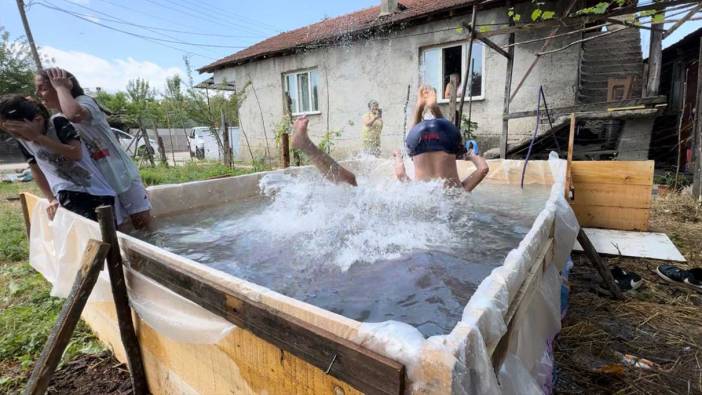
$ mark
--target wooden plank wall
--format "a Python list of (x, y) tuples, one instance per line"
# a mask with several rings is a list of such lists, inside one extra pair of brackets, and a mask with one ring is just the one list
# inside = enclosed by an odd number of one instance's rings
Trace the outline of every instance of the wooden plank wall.
[(654, 161), (573, 161), (572, 166), (572, 180), (575, 191), (574, 198), (570, 203), (579, 221), (581, 226), (608, 229), (646, 231), (648, 227), (652, 197)]

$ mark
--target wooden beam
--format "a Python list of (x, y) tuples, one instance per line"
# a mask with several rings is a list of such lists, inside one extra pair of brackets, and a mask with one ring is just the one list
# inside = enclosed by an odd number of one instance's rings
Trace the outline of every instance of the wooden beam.
[(645, 26), (641, 24), (637, 24), (626, 21), (613, 18), (606, 18), (605, 21), (609, 23), (616, 24), (628, 27), (647, 30), (656, 30), (652, 27)]
[[(514, 100), (515, 97), (523, 85), (528, 76), (529, 76), (538, 62), (541, 57), (537, 54), (532, 62), (523, 75), (521, 79), (518, 83), (515, 89), (510, 96), (510, 101)], [(562, 26), (558, 26), (550, 32), (540, 51), (537, 52), (544, 52), (548, 47), (550, 45), (553, 38), (561, 30)], [(571, 0), (571, 1), (564, 13), (564, 17), (568, 16), (576, 3), (577, 3), (577, 0)]]
[(24, 395), (41, 395), (46, 392), (51, 378), (60, 361), (63, 354), (70, 341), (71, 337), (98, 277), (110, 248), (109, 244), (90, 239), (82, 258), (80, 269), (77, 273), (71, 290), (58, 316), (55, 324), (51, 332), (39, 358), (35, 364), (24, 391)]
[(653, 96), (658, 95), (659, 90), (662, 65), (662, 46), (663, 34), (662, 30), (665, 24), (661, 23), (659, 24), (653, 24), (651, 28), (656, 28), (661, 30), (652, 30), (650, 38), (649, 55), (648, 62), (645, 91), (643, 96)]
[(476, 37), (475, 38), (479, 40), (489, 47), (508, 59), (510, 59), (512, 55), (504, 50), (487, 37), (483, 37), (480, 33), (476, 33)]
[(452, 73), (449, 78), (449, 109), (448, 113), (449, 121), (452, 122), (460, 131), (460, 121), (457, 117), (456, 109), (457, 91), (459, 82), (460, 74)]
[(31, 223), (29, 211), (27, 202), (26, 195), (25, 193), (20, 193), (20, 199), (23, 216), (26, 231), (27, 239), (28, 240), (30, 239), (31, 229)]
[[(471, 20), (469, 31), (469, 42), (468, 49), (466, 71), (462, 83), (461, 98), (457, 117), (459, 124), (462, 120), (463, 116), (463, 108), (469, 80), (472, 82), (472, 74), (471, 72), (473, 43), (475, 38), (475, 29), (477, 14), (477, 2), (474, 2), (472, 9)], [(470, 99), (472, 103), (472, 96)]]
[(492, 36), (539, 29), (562, 26), (565, 28), (575, 28), (587, 24), (602, 22), (609, 18), (616, 16), (634, 14), (643, 11), (656, 10), (660, 10), (677, 5), (697, 3), (697, 1), (687, 0), (673, 0), (669, 1), (662, 1), (640, 6), (619, 7), (611, 12), (600, 15), (573, 16), (558, 18), (532, 23), (523, 24), (497, 29), (487, 32), (481, 32), (482, 37), (492, 37)]
[(570, 127), (569, 133), (567, 155), (566, 174), (565, 191), (565, 195), (566, 199), (572, 199), (573, 191), (572, 168), (572, 163), (574, 147), (574, 141), (576, 126), (576, 117), (575, 113), (571, 114)]
[(264, 340), (302, 359), (335, 377), (346, 382), (364, 393), (375, 394), (402, 394), (404, 390), (404, 365), (366, 349), (351, 342), (285, 313), (268, 307), (246, 295), (238, 293), (210, 280), (160, 262), (134, 250), (127, 251), (131, 268), (149, 277), (160, 284), (241, 328), (245, 329)]
[(695, 156), (693, 176), (693, 198), (698, 201), (702, 201), (702, 109), (699, 107), (702, 107), (702, 38), (700, 38), (698, 61), (697, 80), (697, 86), (695, 112), (695, 126), (693, 140), (693, 152)]
[(577, 236), (578, 241), (582, 247), (585, 254), (592, 265), (598, 272), (614, 298), (622, 300), (625, 299), (620, 289), (615, 282), (609, 269), (605, 263), (604, 263), (592, 244), (585, 232), (581, 228)]
[(111, 206), (101, 206), (96, 209), (103, 242), (110, 244), (110, 249), (107, 259), (107, 264), (121, 339), (124, 346), (131, 377), (133, 390), (135, 395), (145, 395), (149, 393), (141, 352), (134, 328), (132, 314), (129, 302), (123, 268), (122, 259), (115, 226), (115, 218)]
[(663, 34), (662, 38), (664, 39), (674, 32), (687, 21), (695, 15), (702, 7), (702, 3), (698, 3), (696, 6), (691, 9), (689, 13), (687, 13), (684, 17), (677, 21), (667, 30)]
[[(623, 100), (616, 102), (601, 102), (577, 105), (578, 106), (571, 106), (555, 108), (549, 108), (549, 111), (552, 115), (557, 114), (567, 114), (575, 112), (585, 112), (606, 111), (610, 110), (614, 111), (623, 108), (641, 105), (649, 106), (666, 103), (666, 96), (660, 95), (662, 96), (654, 96), (646, 98), (632, 99)], [(536, 116), (536, 110), (529, 110), (531, 111), (526, 111), (510, 113), (503, 117), (503, 119), (512, 119)]]
[(290, 165), (290, 158), (289, 137), (289, 133), (281, 133), (281, 160), (283, 168), (288, 168)]
[[(499, 146), (500, 154), (500, 158), (506, 159), (508, 149), (509, 131), (509, 119), (505, 118), (510, 113), (511, 94), (511, 90), (513, 74), (515, 50), (514, 46), (515, 40), (515, 33), (510, 33), (508, 37), (508, 49), (507, 49), (509, 56), (507, 59), (505, 83), (503, 103), (503, 120)], [(512, 5), (511, 0), (508, 0), (505, 5), (509, 9)], [(510, 26), (514, 25), (514, 20), (510, 17), (509, 20)]]

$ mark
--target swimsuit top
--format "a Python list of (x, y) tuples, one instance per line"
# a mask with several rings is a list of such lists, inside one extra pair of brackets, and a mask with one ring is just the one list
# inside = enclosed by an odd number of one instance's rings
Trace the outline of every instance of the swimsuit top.
[(461, 135), (459, 131), (451, 122), (444, 118), (435, 118), (420, 122), (411, 129), (406, 138), (406, 144), (408, 151), (410, 157), (424, 153), (441, 151), (459, 156), (467, 152), (463, 144)]

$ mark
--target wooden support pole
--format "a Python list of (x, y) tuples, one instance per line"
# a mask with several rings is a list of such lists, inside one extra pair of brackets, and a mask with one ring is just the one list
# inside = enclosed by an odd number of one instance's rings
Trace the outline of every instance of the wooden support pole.
[[(648, 97), (657, 95), (659, 90), (662, 65), (662, 48), (663, 32), (659, 30), (651, 30), (648, 64), (646, 82), (646, 87), (644, 96)], [(664, 24), (653, 24), (651, 28), (663, 29)]]
[(223, 110), (221, 110), (220, 115), (220, 126), (222, 130), (223, 152), (223, 162), (225, 166), (230, 167), (232, 166), (231, 147), (229, 136), (228, 123), (225, 115)]
[(621, 291), (615, 282), (613, 277), (607, 265), (604, 263), (582, 228), (580, 228), (577, 239), (582, 247), (585, 254), (592, 265), (598, 272), (614, 298), (619, 299), (625, 299)]
[(116, 231), (113, 210), (111, 206), (101, 206), (96, 209), (103, 242), (110, 244), (110, 249), (107, 259), (107, 264), (121, 339), (126, 352), (128, 365), (130, 371), (134, 395), (145, 395), (149, 393), (139, 343), (134, 328), (132, 314), (129, 302), (118, 239)]
[(573, 191), (572, 178), (572, 162), (574, 147), (574, 141), (576, 126), (577, 121), (574, 112), (571, 116), (569, 135), (568, 143), (567, 160), (566, 171), (565, 194), (566, 199), (572, 200), (574, 196), (572, 192)]
[[(499, 146), (500, 154), (500, 158), (506, 159), (508, 147), (509, 129), (509, 120), (504, 117), (509, 116), (511, 99), (511, 89), (513, 73), (515, 51), (514, 47), (515, 39), (515, 34), (510, 32), (508, 39), (508, 49), (507, 49), (509, 56), (507, 60), (504, 95), (503, 104), (503, 120)], [(511, 0), (506, 3), (507, 8), (511, 8)], [(514, 24), (513, 20), (510, 16), (510, 25)]]
[(460, 74), (452, 73), (449, 78), (449, 109), (448, 113), (449, 121), (453, 123), (460, 131), (460, 121), (457, 117), (456, 108), (457, 91), (459, 82)]
[(77, 274), (70, 292), (58, 316), (55, 324), (51, 332), (39, 358), (36, 362), (31, 375), (24, 390), (24, 395), (41, 395), (46, 392), (51, 378), (62, 357), (64, 351), (71, 340), (71, 336), (79, 320), (82, 312), (101, 271), (106, 257), (110, 248), (109, 244), (90, 239), (82, 258), (80, 269)]
[[(457, 117), (459, 125), (462, 120), (463, 116), (463, 108), (469, 80), (472, 80), (471, 70), (472, 58), (472, 53), (473, 45), (475, 37), (475, 29), (477, 14), (477, 2), (472, 5), (471, 25), (468, 27), (469, 31), (469, 39), (466, 70), (465, 75), (462, 82), (461, 99)], [(472, 101), (472, 97), (468, 99)]]
[(694, 162), (693, 181), (693, 197), (697, 202), (702, 201), (702, 107), (702, 38), (700, 38), (698, 61), (697, 80), (697, 87), (695, 111), (695, 125), (693, 143)]
[[(145, 149), (145, 153), (152, 167), (155, 167), (155, 162), (153, 156), (153, 148), (151, 145), (149, 137), (147, 131), (143, 125), (143, 121), (140, 117), (138, 120), (138, 124), (143, 140), (144, 138)], [(135, 148), (135, 152), (139, 151), (138, 150), (138, 143)]]
[(31, 231), (31, 224), (29, 210), (25, 193), (21, 193), (20, 195), (20, 199), (22, 210), (25, 225), (27, 237), (27, 241), (28, 240), (30, 239)]
[(281, 159), (283, 168), (288, 168), (290, 165), (290, 157), (289, 138), (289, 134), (284, 132), (281, 136)]
[[(160, 161), (163, 166), (168, 167), (167, 157), (165, 152), (165, 148), (163, 140), (161, 136), (157, 135), (157, 141), (158, 149), (159, 153)], [(156, 129), (157, 134), (158, 134), (158, 129)]]

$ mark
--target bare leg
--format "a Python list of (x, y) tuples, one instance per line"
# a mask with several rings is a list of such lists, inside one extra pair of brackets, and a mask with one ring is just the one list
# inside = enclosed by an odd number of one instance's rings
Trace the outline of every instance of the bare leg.
[(355, 175), (351, 172), (340, 165), (332, 158), (327, 154), (319, 149), (309, 138), (307, 131), (308, 120), (304, 115), (295, 120), (294, 127), (294, 132), (291, 142), (292, 147), (301, 151), (309, 158), (312, 163), (322, 174), (326, 178), (334, 183), (345, 182), (353, 186), (357, 186)]
[(395, 161), (394, 170), (395, 168), (395, 175), (398, 180), (403, 182), (411, 180), (407, 175), (401, 151), (396, 149), (393, 154)]
[(130, 217), (132, 224), (135, 229), (140, 230), (144, 229), (147, 230), (151, 230), (152, 218), (151, 214), (149, 209), (147, 211), (131, 214)]

